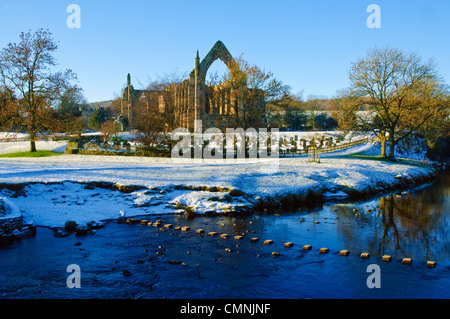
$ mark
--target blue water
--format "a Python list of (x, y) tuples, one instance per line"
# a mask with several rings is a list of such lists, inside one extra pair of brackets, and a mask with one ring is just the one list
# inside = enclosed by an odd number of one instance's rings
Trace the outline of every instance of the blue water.
[[(191, 232), (186, 233), (171, 229), (163, 231), (151, 226), (119, 224), (114, 221), (108, 223), (94, 235), (55, 238), (51, 229), (38, 227), (36, 237), (24, 239), (0, 248), (0, 298), (238, 298), (263, 299), (337, 298), (450, 298), (450, 244), (449, 173), (443, 175), (431, 185), (417, 190), (371, 198), (357, 203), (329, 203), (312, 209), (278, 214), (255, 214), (245, 217), (198, 217), (190, 219), (182, 215), (170, 215), (157, 217), (164, 223), (191, 227)], [(81, 288), (69, 289), (65, 282), (70, 274), (65, 271), (69, 264), (78, 264), (81, 270)], [(366, 281), (372, 273), (367, 271), (371, 263), (380, 266), (379, 281), (382, 288), (368, 288)], [(225, 239), (194, 233), (197, 228), (230, 234), (230, 238)], [(400, 263), (403, 257), (413, 258), (411, 266)], [(425, 265), (427, 260), (437, 261), (436, 268), (430, 268)], [(392, 256), (392, 262), (383, 262), (380, 257), (387, 254)], [(351, 251), (349, 256), (338, 255), (343, 248)], [(359, 257), (363, 251), (371, 254), (367, 260)], [(329, 253), (323, 255), (318, 251), (323, 247), (329, 248)], [(232, 237), (236, 234), (244, 234), (244, 238), (238, 241)], [(263, 245), (265, 239), (273, 239), (273, 245)], [(312, 250), (306, 251), (301, 248), (306, 244), (312, 245)], [(259, 243), (250, 242), (250, 237), (259, 237)], [(295, 245), (286, 249), (283, 244), (289, 241)], [(124, 276), (123, 270), (129, 271), (130, 276)], [(272, 252), (281, 254), (274, 259)]]

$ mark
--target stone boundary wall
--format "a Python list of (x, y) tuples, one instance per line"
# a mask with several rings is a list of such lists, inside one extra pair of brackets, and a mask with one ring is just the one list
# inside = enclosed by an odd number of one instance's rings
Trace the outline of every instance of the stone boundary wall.
[(4, 232), (5, 233), (10, 233), (16, 229), (21, 229), (23, 225), (23, 217), (21, 216), (17, 216), (15, 217), (10, 217), (12, 218), (5, 217), (1, 217), (0, 220), (0, 230)]

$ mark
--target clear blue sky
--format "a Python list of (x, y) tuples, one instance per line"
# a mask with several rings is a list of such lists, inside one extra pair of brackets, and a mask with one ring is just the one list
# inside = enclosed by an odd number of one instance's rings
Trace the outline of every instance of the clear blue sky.
[[(418, 52), (424, 59), (435, 58), (441, 73), (450, 84), (450, 40), (450, 0), (421, 1), (363, 0), (270, 0), (230, 0), (226, 1), (202, 0), (155, 1), (75, 0), (50, 0), (44, 1), (0, 0), (0, 48), (4, 48), (8, 42), (18, 42), (20, 32), (40, 28), (50, 29), (59, 46), (56, 56), (61, 68), (71, 68), (79, 77), (78, 83), (89, 102), (113, 99), (119, 95), (126, 81), (126, 75), (130, 72), (133, 84), (137, 89), (159, 75), (176, 72), (184, 73), (193, 70), (195, 53), (198, 48), (201, 60), (217, 40), (222, 40), (233, 56), (243, 54), (243, 58), (249, 62), (274, 73), (275, 77), (292, 88), (293, 94), (303, 90), (304, 97), (311, 95), (323, 95), (331, 97), (339, 90), (348, 85), (347, 72), (351, 63), (364, 56), (370, 47), (389, 45), (403, 50)], [(369, 29), (366, 24), (368, 4), (379, 4), (381, 11), (381, 29)], [(73, 3), (81, 7), (81, 29), (69, 29), (65, 21), (70, 14), (66, 12), (67, 6)], [(226, 70), (219, 60), (211, 66), (212, 71)]]

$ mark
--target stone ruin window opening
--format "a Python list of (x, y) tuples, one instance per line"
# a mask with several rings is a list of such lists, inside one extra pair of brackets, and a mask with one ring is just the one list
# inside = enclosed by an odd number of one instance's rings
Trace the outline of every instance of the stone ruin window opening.
[(231, 112), (230, 101), (228, 97), (223, 90), (224, 83), (230, 76), (230, 72), (228, 66), (221, 59), (216, 59), (211, 65), (206, 73), (205, 86), (205, 114), (229, 115)]

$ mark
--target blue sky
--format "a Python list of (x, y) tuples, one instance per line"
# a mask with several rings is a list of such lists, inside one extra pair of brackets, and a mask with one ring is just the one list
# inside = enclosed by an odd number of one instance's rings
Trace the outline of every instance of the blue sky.
[[(36, 1), (12, 0), (0, 0), (0, 48), (4, 48), (8, 42), (18, 42), (20, 32), (40, 28), (50, 29), (59, 46), (56, 56), (61, 68), (71, 68), (78, 76), (78, 84), (89, 102), (113, 99), (119, 95), (126, 81), (126, 73), (131, 73), (132, 82), (136, 88), (149, 83), (149, 79), (156, 79), (158, 75), (189, 72), (193, 69), (195, 53), (198, 48), (201, 60), (217, 40), (222, 40), (234, 57), (243, 54), (243, 58), (249, 62), (274, 73), (275, 77), (291, 87), (293, 94), (303, 90), (303, 96), (318, 95), (331, 97), (339, 90), (349, 85), (347, 73), (351, 63), (364, 56), (370, 47), (388, 45), (407, 51), (415, 51), (425, 59), (435, 58), (441, 74), (450, 83), (449, 39), (450, 29), (450, 0), (421, 1), (341, 0), (290, 0), (266, 1), (240, 0), (216, 1), (212, 0), (172, 1), (58, 0)], [(381, 29), (371, 29), (367, 27), (367, 6), (373, 3), (381, 7)], [(81, 28), (68, 28), (65, 21), (70, 14), (66, 12), (67, 6), (73, 3), (81, 7)], [(212, 65), (210, 72), (225, 70), (225, 66), (219, 60)]]

